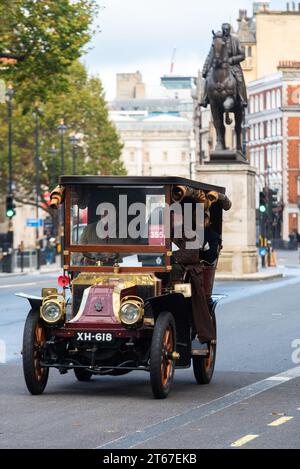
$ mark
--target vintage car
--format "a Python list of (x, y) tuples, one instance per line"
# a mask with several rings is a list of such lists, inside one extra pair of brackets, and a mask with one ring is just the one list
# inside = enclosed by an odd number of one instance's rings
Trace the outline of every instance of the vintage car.
[[(64, 271), (57, 281), (60, 288), (42, 288), (41, 297), (18, 294), (28, 299), (31, 307), (25, 325), (22, 350), (24, 375), (28, 390), (34, 395), (42, 393), (47, 385), (49, 368), (57, 368), (62, 375), (73, 369), (78, 381), (89, 381), (93, 375), (119, 376), (136, 370), (149, 372), (154, 398), (166, 398), (171, 388), (175, 369), (186, 369), (192, 365), (197, 384), (207, 384), (212, 380), (216, 356), (216, 329), (215, 308), (220, 297), (212, 295), (215, 271), (221, 246), (222, 228), (222, 211), (230, 208), (231, 204), (223, 188), (177, 177), (116, 177), (94, 176), (62, 176), (57, 187), (52, 191), (50, 203), (53, 209), (60, 209), (64, 226)], [(201, 296), (191, 281), (188, 266), (176, 261), (176, 251), (181, 251), (175, 241), (173, 209), (192, 207), (188, 213), (194, 214), (196, 205), (203, 209), (197, 222), (204, 235), (200, 245), (192, 250), (197, 260), (192, 264), (198, 268), (202, 281)], [(198, 315), (196, 297), (207, 310), (215, 332), (207, 342), (202, 342), (194, 323)], [(209, 245), (205, 237), (205, 216), (217, 240), (217, 249), (211, 262), (206, 261), (204, 254)], [(195, 218), (193, 214), (192, 219), (195, 229)]]

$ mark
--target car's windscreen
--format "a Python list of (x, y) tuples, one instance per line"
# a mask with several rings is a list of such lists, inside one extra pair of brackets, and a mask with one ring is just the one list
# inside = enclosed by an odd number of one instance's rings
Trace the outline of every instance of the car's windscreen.
[(165, 198), (165, 187), (115, 186), (93, 186), (73, 186), (71, 193), (71, 245), (142, 245), (165, 246), (164, 218)]

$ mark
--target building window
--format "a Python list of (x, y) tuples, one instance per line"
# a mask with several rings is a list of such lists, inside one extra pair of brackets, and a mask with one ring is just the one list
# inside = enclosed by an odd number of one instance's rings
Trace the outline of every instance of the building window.
[(255, 127), (255, 140), (258, 140), (259, 138), (259, 128), (258, 124), (255, 124), (254, 129)]
[(277, 167), (278, 171), (282, 171), (282, 148), (280, 143), (278, 146), (277, 144)]
[(133, 162), (135, 161), (135, 152), (134, 151), (130, 151), (130, 161)]
[(260, 111), (263, 111), (264, 109), (264, 95), (262, 94), (260, 94)]
[(149, 162), (150, 161), (150, 157), (149, 152), (145, 152), (144, 155), (144, 159), (143, 157), (144, 161), (145, 162)]
[(248, 57), (252, 57), (252, 48), (250, 45), (248, 48), (248, 52), (246, 53), (248, 53)]
[(282, 132), (281, 131), (281, 119), (279, 119), (281, 118), (277, 119), (277, 136), (281, 136)]
[(254, 98), (255, 97), (251, 96), (250, 101), (250, 112), (251, 114), (254, 113)]
[(260, 123), (260, 139), (264, 139), (264, 123)]
[(264, 162), (265, 155), (264, 148), (263, 146), (260, 150), (260, 165), (259, 170), (260, 174), (263, 174), (265, 170), (265, 160)]
[(164, 151), (166, 152), (163, 152), (163, 161), (167, 162), (168, 160), (168, 152)]
[(254, 127), (252, 124), (250, 127), (250, 141), (253, 141), (254, 139)]
[(276, 120), (272, 120), (272, 135), (273, 137), (276, 136)]
[(271, 100), (271, 105), (272, 109), (276, 108), (276, 95), (275, 90), (272, 91)]
[(276, 93), (276, 95), (277, 107), (280, 108), (282, 103), (281, 102), (281, 91), (279, 88)]
[(267, 137), (271, 137), (271, 121), (268, 121), (267, 124)]
[(269, 110), (271, 107), (271, 94), (268, 90), (267, 95), (267, 101), (266, 108)]
[(259, 100), (258, 96), (255, 96), (255, 113), (259, 112)]
[(186, 162), (187, 160), (187, 153), (186, 152), (182, 152), (181, 155), (181, 160), (182, 162)]

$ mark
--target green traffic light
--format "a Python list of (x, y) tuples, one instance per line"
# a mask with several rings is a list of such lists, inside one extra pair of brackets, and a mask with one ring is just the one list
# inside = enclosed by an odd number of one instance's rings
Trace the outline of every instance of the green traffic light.
[(9, 209), (8, 211), (7, 209), (6, 215), (8, 218), (12, 218), (15, 214), (14, 210), (13, 209)]
[(262, 205), (261, 205), (259, 209), (261, 213), (265, 213), (266, 211), (266, 206)]

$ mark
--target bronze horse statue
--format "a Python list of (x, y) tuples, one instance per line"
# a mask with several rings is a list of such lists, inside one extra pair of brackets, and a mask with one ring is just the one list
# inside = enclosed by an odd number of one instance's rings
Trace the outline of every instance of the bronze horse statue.
[(225, 112), (225, 121), (227, 125), (231, 125), (232, 121), (229, 115), (230, 111), (235, 114), (236, 149), (242, 152), (242, 124), (244, 119), (245, 113), (244, 107), (241, 102), (238, 91), (238, 84), (229, 62), (228, 51), (222, 33), (213, 33), (213, 56), (212, 67), (207, 77), (206, 89), (211, 109), (213, 120), (217, 135), (216, 151), (222, 150), (226, 150), (225, 133), (224, 114)]

